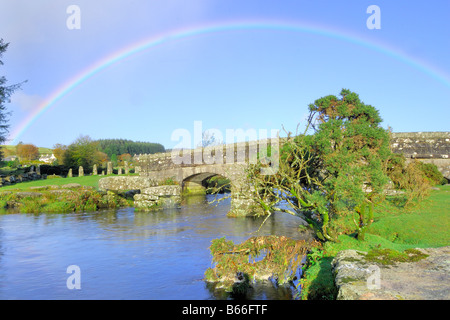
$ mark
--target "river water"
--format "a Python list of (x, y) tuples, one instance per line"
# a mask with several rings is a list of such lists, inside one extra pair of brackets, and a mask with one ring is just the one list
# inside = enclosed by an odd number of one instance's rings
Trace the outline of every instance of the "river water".
[[(202, 280), (205, 270), (211, 266), (211, 256), (208, 248), (213, 239), (225, 236), (236, 243), (244, 241), (254, 235), (283, 235), (302, 240), (297, 227), (301, 222), (299, 218), (280, 213), (271, 216), (257, 234), (263, 218), (226, 218), (230, 205), (229, 198), (216, 206), (209, 203), (211, 196), (186, 198), (181, 208), (152, 213), (134, 212), (134, 208), (82, 213), (56, 214), (0, 214), (0, 299), (134, 299), (169, 300), (188, 299), (199, 300), (228, 298), (219, 290), (214, 290)], [(255, 287), (249, 292), (248, 299), (293, 299), (293, 289), (278, 286), (269, 282)], [(80, 289), (68, 289), (67, 280), (74, 275), (80, 276), (73, 283), (80, 283)], [(79, 266), (79, 273), (66, 272), (71, 265)]]

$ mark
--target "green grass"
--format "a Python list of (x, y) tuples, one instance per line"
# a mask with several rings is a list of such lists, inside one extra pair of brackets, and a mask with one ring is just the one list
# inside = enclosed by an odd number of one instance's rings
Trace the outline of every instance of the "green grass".
[(342, 250), (353, 249), (367, 252), (386, 249), (401, 252), (407, 249), (450, 246), (450, 186), (439, 186), (439, 190), (432, 190), (430, 196), (414, 207), (407, 209), (396, 206), (392, 201), (387, 201), (375, 208), (374, 217), (374, 222), (368, 230), (364, 241), (360, 241), (349, 235), (339, 235), (339, 243), (328, 242), (324, 244), (323, 249), (319, 257), (314, 258), (305, 272), (305, 276), (302, 280), (302, 299), (334, 299), (337, 292), (334, 288), (334, 280), (331, 268), (331, 263), (335, 255)]
[(30, 187), (46, 186), (53, 185), (57, 185), (59, 186), (71, 183), (77, 183), (83, 186), (93, 187), (98, 190), (98, 183), (99, 179), (103, 178), (108, 176), (102, 176), (98, 175), (96, 176), (89, 176), (66, 178), (56, 178), (40, 180), (18, 183), (14, 185), (6, 186), (0, 188), (0, 192), (5, 191), (25, 191), (30, 190)]
[[(105, 176), (96, 176), (89, 176), (66, 178), (56, 178), (26, 182), (0, 188), (0, 213), (18, 212), (23, 213), (56, 213), (88, 211), (95, 211), (101, 209), (112, 208), (116, 208), (133, 205), (133, 201), (123, 194), (116, 194), (112, 192), (98, 191), (98, 181)], [(73, 187), (66, 188), (65, 192), (59, 193), (55, 193), (53, 189), (44, 188), (36, 190), (32, 187), (44, 187), (52, 185), (63, 186), (69, 184), (78, 184), (82, 186), (81, 188)], [(39, 193), (38, 197), (28, 195), (28, 196), (18, 195), (22, 191), (34, 193)]]
[(368, 232), (385, 238), (396, 244), (409, 245), (420, 247), (437, 247), (450, 245), (450, 186), (440, 186), (439, 190), (433, 191), (429, 197), (421, 202), (418, 206), (406, 211), (401, 211), (396, 208), (389, 210), (389, 206), (385, 205), (384, 207), (379, 209), (378, 216), (375, 216), (375, 220)]

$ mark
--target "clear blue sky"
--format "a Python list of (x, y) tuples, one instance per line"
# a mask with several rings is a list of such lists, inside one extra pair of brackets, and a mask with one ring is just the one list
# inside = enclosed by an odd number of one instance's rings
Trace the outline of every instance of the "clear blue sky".
[[(92, 139), (119, 138), (162, 143), (167, 149), (177, 145), (170, 137), (176, 129), (185, 129), (193, 133), (194, 121), (202, 121), (204, 130), (216, 128), (225, 134), (226, 129), (286, 129), (295, 131), (297, 124), (304, 125), (308, 104), (325, 95), (338, 94), (343, 87), (358, 93), (363, 101), (376, 107), (384, 120), (383, 127), (391, 126), (394, 132), (415, 131), (450, 131), (450, 1), (334, 0), (137, 0), (133, 1), (75, 0), (0, 0), (0, 37), (11, 44), (3, 58), (0, 74), (6, 76), (10, 84), (28, 80), (13, 96), (9, 105), (11, 133), (56, 90), (83, 70), (111, 54), (140, 41), (160, 34), (212, 24), (231, 24), (236, 21), (275, 21), (308, 26), (329, 32), (324, 34), (271, 28), (261, 29), (241, 28), (182, 37), (138, 53), (109, 66), (75, 87), (50, 107), (18, 137), (18, 141), (51, 148), (55, 143), (70, 144), (80, 135), (89, 135)], [(77, 4), (81, 10), (81, 29), (69, 30), (66, 25), (68, 5)], [(377, 5), (381, 11), (381, 29), (369, 30), (365, 24), (370, 15), (366, 11), (370, 5)]]

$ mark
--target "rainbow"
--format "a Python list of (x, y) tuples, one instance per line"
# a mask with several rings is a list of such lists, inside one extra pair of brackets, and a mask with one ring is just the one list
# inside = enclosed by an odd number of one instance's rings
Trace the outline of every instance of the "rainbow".
[(307, 33), (336, 39), (355, 44), (381, 53), (408, 65), (426, 74), (432, 78), (450, 88), (450, 76), (425, 62), (413, 57), (407, 56), (396, 49), (385, 45), (367, 41), (359, 37), (343, 31), (337, 31), (328, 27), (285, 21), (270, 21), (266, 20), (260, 21), (246, 21), (230, 21), (173, 30), (146, 38), (123, 48), (104, 57), (69, 79), (55, 90), (22, 121), (14, 129), (9, 136), (10, 144), (15, 144), (20, 136), (47, 111), (71, 91), (79, 85), (110, 66), (132, 56), (137, 53), (165, 44), (169, 42), (200, 35), (227, 31), (258, 30), (274, 30)]

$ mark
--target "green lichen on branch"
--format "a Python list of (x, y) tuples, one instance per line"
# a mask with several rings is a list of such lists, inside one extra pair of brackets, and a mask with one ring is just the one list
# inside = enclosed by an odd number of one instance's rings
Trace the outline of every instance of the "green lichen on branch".
[(238, 245), (229, 240), (224, 237), (213, 240), (210, 249), (213, 259), (214, 267), (207, 269), (205, 273), (205, 280), (209, 282), (216, 282), (228, 292), (234, 292), (238, 287), (241, 291), (243, 286), (247, 286), (249, 282), (263, 280), (274, 279), (280, 284), (285, 284), (294, 280), (298, 270), (301, 267), (303, 258), (309, 249), (318, 244), (315, 242), (307, 242), (303, 240), (296, 240), (281, 236), (273, 236), (255, 236)]

